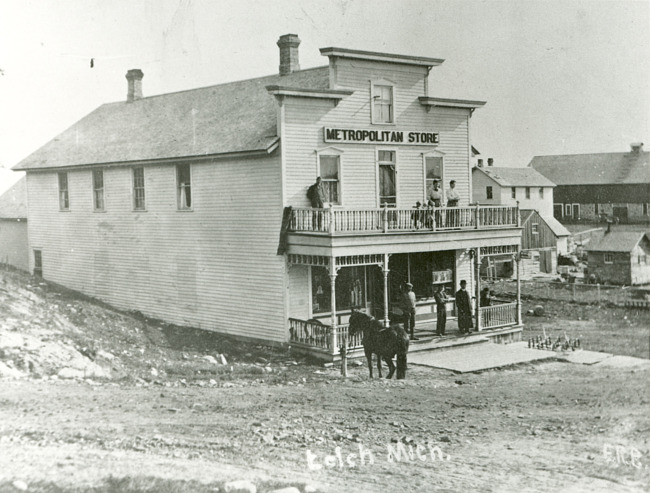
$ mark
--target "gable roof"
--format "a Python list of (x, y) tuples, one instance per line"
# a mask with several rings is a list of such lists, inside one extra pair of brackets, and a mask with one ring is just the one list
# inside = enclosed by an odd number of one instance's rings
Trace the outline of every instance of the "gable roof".
[(505, 167), (487, 167), (473, 167), (472, 173), (481, 172), (491, 178), (501, 186), (507, 187), (520, 186), (543, 187), (554, 187), (555, 183), (546, 178), (532, 168), (528, 167), (511, 168)]
[(521, 221), (521, 225), (524, 226), (529, 219), (535, 214), (536, 214), (538, 218), (545, 222), (549, 228), (556, 237), (570, 236), (571, 234), (568, 230), (553, 217), (552, 216), (544, 215), (539, 214), (539, 212), (533, 209), (520, 209)]
[(648, 240), (647, 234), (642, 232), (614, 231), (605, 234), (602, 239), (595, 244), (586, 246), (587, 251), (604, 252), (630, 252), (644, 237)]
[(277, 103), (265, 86), (277, 84), (287, 87), (321, 90), (329, 88), (329, 66), (293, 72), (286, 76), (275, 75), (143, 98), (130, 102), (117, 102), (102, 105), (16, 165), (13, 170), (25, 170), (109, 163), (119, 163), (261, 151), (271, 152), (278, 140), (277, 129)]
[(27, 218), (27, 205), (26, 178), (23, 177), (0, 196), (0, 218), (10, 219)]
[(622, 184), (645, 184), (650, 183), (650, 152), (641, 152), (637, 154), (629, 153), (610, 153), (566, 155), (535, 156), (528, 165), (533, 168), (558, 185), (588, 185), (597, 184), (601, 185)]

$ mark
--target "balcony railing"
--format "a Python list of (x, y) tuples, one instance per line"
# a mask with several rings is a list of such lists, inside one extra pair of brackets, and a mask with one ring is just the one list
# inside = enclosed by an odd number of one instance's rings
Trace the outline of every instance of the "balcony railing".
[(341, 325), (337, 327), (336, 331), (333, 331), (331, 326), (312, 320), (307, 321), (293, 318), (290, 318), (290, 342), (305, 345), (322, 349), (329, 351), (333, 354), (338, 354), (339, 350), (347, 339), (347, 345), (348, 349), (352, 349), (362, 347), (362, 334), (358, 333), (353, 337), (348, 337), (348, 325)]
[(519, 212), (517, 207), (501, 206), (471, 206), (465, 207), (414, 209), (381, 208), (369, 209), (330, 209), (296, 208), (292, 209), (289, 230), (293, 232), (302, 232), (334, 234), (404, 232), (423, 231), (443, 231), (517, 227), (519, 223)]
[(517, 324), (517, 302), (512, 302), (510, 303), (505, 303), (484, 307), (480, 307), (481, 327), (482, 330), (498, 328)]

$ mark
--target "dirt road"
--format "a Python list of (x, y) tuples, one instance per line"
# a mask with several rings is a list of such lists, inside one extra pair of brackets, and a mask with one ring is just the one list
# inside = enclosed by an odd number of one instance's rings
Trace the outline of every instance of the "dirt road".
[(19, 479), (33, 485), (39, 481), (63, 487), (98, 484), (107, 477), (158, 477), (216, 485), (243, 477), (255, 479), (261, 491), (275, 486), (317, 484), (322, 491), (493, 491), (497, 492), (552, 491), (646, 491), (650, 485), (649, 402), (648, 371), (597, 367), (555, 362), (459, 376), (440, 370), (411, 367), (406, 381), (367, 381), (367, 368), (353, 368), (351, 377), (343, 382), (334, 371), (299, 366), (284, 384), (272, 384), (252, 378), (236, 380), (227, 388), (144, 386), (52, 381), (3, 381), (0, 385), (0, 485)]

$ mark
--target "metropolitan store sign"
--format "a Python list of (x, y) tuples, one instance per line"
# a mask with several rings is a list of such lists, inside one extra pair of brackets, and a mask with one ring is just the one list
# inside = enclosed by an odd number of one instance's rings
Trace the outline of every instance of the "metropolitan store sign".
[(357, 129), (347, 129), (324, 127), (324, 141), (330, 143), (351, 143), (374, 144), (395, 144), (418, 145), (426, 145), (439, 144), (439, 134), (437, 133), (419, 130), (379, 130)]

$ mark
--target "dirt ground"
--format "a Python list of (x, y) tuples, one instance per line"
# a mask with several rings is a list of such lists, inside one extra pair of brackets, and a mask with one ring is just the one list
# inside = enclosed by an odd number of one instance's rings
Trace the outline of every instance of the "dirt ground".
[[(0, 379), (0, 491), (74, 492), (79, 491), (216, 491), (228, 480), (251, 479), (262, 492), (285, 486), (340, 492), (419, 491), (544, 492), (629, 492), (650, 490), (650, 372), (645, 365), (618, 368), (553, 361), (462, 375), (446, 371), (410, 365), (405, 381), (368, 380), (367, 367), (351, 365), (348, 379), (340, 378), (338, 368), (324, 368), (284, 349), (248, 345), (203, 332), (176, 328), (104, 307), (66, 291), (17, 273), (5, 273), (0, 281), (0, 358), (9, 376)], [(577, 323), (588, 341), (590, 327), (616, 319), (604, 312), (591, 324), (569, 306), (531, 322), (524, 336)], [(640, 333), (650, 325), (650, 314), (638, 314), (616, 330)], [(87, 372), (85, 377), (64, 375), (65, 368)]]

